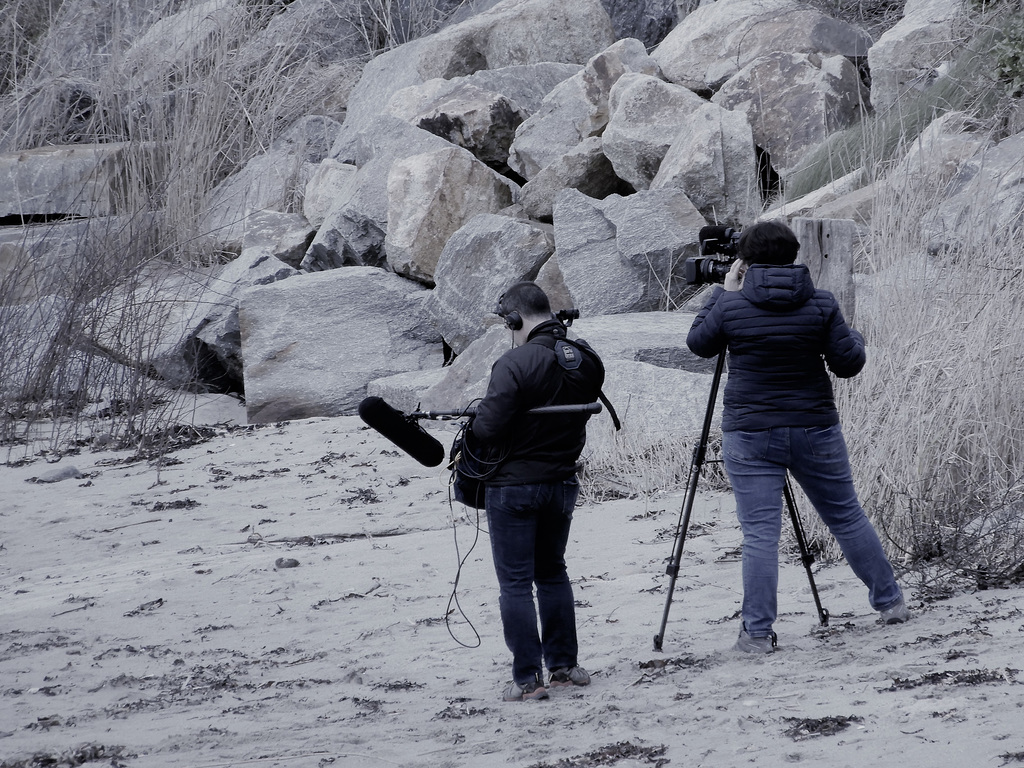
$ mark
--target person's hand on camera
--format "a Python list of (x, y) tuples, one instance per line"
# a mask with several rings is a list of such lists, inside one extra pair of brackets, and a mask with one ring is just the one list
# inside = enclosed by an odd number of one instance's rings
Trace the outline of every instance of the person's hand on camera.
[(746, 270), (746, 266), (741, 259), (736, 259), (732, 264), (729, 272), (726, 276), (723, 282), (723, 286), (726, 291), (739, 291), (742, 286), (743, 280)]

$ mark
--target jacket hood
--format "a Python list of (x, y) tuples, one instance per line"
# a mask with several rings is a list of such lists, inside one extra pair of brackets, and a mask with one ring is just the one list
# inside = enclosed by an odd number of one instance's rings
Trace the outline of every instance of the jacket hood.
[(758, 307), (775, 311), (786, 311), (800, 307), (808, 301), (815, 293), (815, 288), (807, 266), (794, 264), (780, 266), (753, 264), (746, 270), (741, 293), (753, 304)]

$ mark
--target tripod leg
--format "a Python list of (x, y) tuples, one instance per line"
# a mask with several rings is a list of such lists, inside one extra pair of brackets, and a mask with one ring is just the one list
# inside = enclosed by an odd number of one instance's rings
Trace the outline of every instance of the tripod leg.
[(691, 465), (690, 474), (686, 495), (681, 513), (681, 521), (678, 527), (671, 560), (666, 569), (669, 579), (666, 599), (659, 631), (654, 638), (654, 650), (661, 652), (670, 608), (680, 567), (680, 563), (698, 481), (700, 471), (695, 451), (695, 456)]
[(659, 631), (654, 638), (654, 650), (661, 651), (678, 573), (684, 544), (700, 474), (705, 461), (713, 414), (725, 362), (726, 349), (719, 353), (713, 378), (699, 442), (695, 449), (691, 464), (686, 495), (681, 513), (681, 519), (673, 549), (673, 554), (666, 571), (670, 578), (663, 614)]
[(809, 550), (801, 521), (798, 514), (791, 486), (787, 477), (784, 486), (784, 495), (794, 529), (794, 533), (797, 541), (803, 565), (807, 574), (812, 594), (818, 614), (821, 626), (828, 626), (829, 612), (823, 608), (821, 602), (811, 568), (814, 561), (814, 557)]

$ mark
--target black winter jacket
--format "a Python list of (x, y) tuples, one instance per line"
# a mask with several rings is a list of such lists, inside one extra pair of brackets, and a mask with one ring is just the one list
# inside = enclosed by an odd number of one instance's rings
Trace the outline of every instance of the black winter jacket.
[[(554, 340), (566, 338), (565, 329), (556, 319), (534, 328), (526, 343), (507, 352), (493, 364), (485, 398), (477, 406), (471, 429), (480, 442), (507, 455), (495, 475), (488, 480), (488, 484), (499, 485), (529, 484), (560, 481), (573, 475), (585, 443), (588, 414), (530, 415), (527, 410), (545, 405), (591, 403), (597, 400), (604, 380), (604, 367), (597, 355), (583, 353), (578, 370), (567, 370), (561, 366), (553, 348)], [(581, 340), (574, 340), (572, 344), (590, 348)]]
[(814, 288), (808, 269), (802, 265), (771, 266), (754, 264), (747, 269), (741, 290), (731, 293), (718, 285), (695, 319), (687, 338), (687, 346), (698, 356), (711, 357), (728, 347), (728, 376), (724, 391), (723, 430), (760, 430), (780, 426), (827, 426), (839, 423), (831, 382), (826, 368), (840, 378), (852, 377), (860, 371), (866, 361), (863, 336), (848, 326), (832, 293)]

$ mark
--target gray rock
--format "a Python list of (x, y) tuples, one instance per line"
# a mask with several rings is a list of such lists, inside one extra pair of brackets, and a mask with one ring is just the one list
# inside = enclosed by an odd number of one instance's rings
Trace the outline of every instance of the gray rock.
[[(616, 410), (623, 427), (622, 433), (616, 433), (596, 419), (605, 419), (604, 415), (592, 417), (587, 450), (592, 453), (601, 451), (606, 441), (614, 439), (623, 444), (655, 445), (662, 443), (692, 447), (691, 440), (700, 435), (713, 379), (712, 375), (667, 368), (640, 362), (627, 362), (613, 359), (606, 364), (605, 393)], [(721, 389), (718, 404), (713, 415), (712, 426), (716, 429), (721, 426)], [(600, 351), (599, 340), (586, 339)], [(680, 464), (690, 457), (681, 451)]]
[(336, 63), (350, 61), (366, 55), (366, 41), (355, 20), (355, 14), (342, 12), (336, 0), (290, 0), (280, 13), (275, 14), (266, 27), (245, 41), (237, 53), (238, 67), (243, 70), (271, 65), (281, 69), (302, 63), (305, 67), (325, 67)]
[(923, 189), (945, 190), (949, 183), (972, 157), (992, 146), (991, 137), (973, 117), (963, 112), (949, 112), (935, 119), (917, 137), (904, 156), (887, 175), (891, 184), (905, 183), (909, 188), (917, 190)]
[(314, 227), (319, 227), (324, 223), (332, 209), (337, 208), (337, 200), (347, 198), (351, 193), (350, 189), (358, 169), (355, 165), (343, 163), (327, 158), (318, 165), (306, 184), (303, 199), (302, 213)]
[(127, 212), (127, 203), (119, 197), (120, 179), (127, 170), (135, 147), (127, 142), (106, 144), (47, 147), (0, 155), (0, 217), (63, 216), (102, 217)]
[(367, 386), (367, 396), (380, 397), (393, 407), (405, 413), (410, 413), (420, 408), (423, 401), (424, 393), (441, 381), (449, 368), (437, 368), (430, 370), (420, 370), (396, 374), (370, 381)]
[(660, 78), (660, 70), (639, 41), (633, 38), (619, 41), (590, 59), (582, 70), (553, 89), (536, 112), (518, 128), (509, 156), (509, 166), (526, 179), (531, 179), (545, 167), (573, 149), (585, 139), (601, 135), (609, 120), (609, 95), (613, 85), (626, 72), (636, 72)]
[(292, 267), (299, 266), (315, 233), (315, 227), (300, 214), (284, 213), (273, 211), (257, 211), (246, 218), (241, 245), (242, 252), (255, 248), (264, 249), (275, 258)]
[(705, 106), (706, 102), (690, 90), (654, 77), (637, 73), (625, 73), (613, 85), (609, 99), (610, 119), (602, 137), (604, 152), (611, 162), (618, 176), (638, 190), (647, 190), (657, 174), (663, 159), (679, 131), (681, 116), (695, 112)]
[[(3, 301), (9, 305), (32, 300), (67, 289), (67, 277), (90, 273), (89, 265), (108, 254), (129, 254), (155, 245), (149, 240), (153, 232), (153, 218), (147, 214), (133, 217), (121, 216), (97, 217), (83, 220), (0, 228), (0, 278), (3, 282)], [(116, 272), (92, 273), (95, 289), (102, 289), (104, 281), (111, 285), (126, 276)]]
[(465, 83), (425, 105), (411, 119), (412, 123), (425, 130), (469, 151), (481, 161), (493, 166), (504, 166), (508, 158), (510, 146), (517, 128), (527, 116), (515, 103), (503, 95), (482, 89), (473, 85)]
[(266, 285), (300, 274), (295, 268), (275, 256), (273, 248), (266, 246), (257, 246), (244, 249), (239, 257), (225, 266), (210, 284), (210, 291), (215, 292), (219, 300), (198, 324), (193, 334), (219, 362), (235, 386), (230, 388), (240, 388), (244, 377), (238, 311), (242, 296), (253, 287)]
[(967, 161), (950, 183), (948, 196), (923, 217), (921, 226), (929, 251), (936, 252), (953, 249), (972, 248), (991, 248), (993, 243), (1006, 243), (1020, 237), (1024, 222), (1024, 132), (1002, 140), (994, 146), (980, 152)]
[(359, 134), (353, 149), (357, 157), (351, 160), (360, 167), (327, 214), (301, 264), (302, 270), (317, 271), (345, 266), (387, 266), (384, 244), (388, 225), (388, 176), (394, 162), (414, 155), (451, 148), (451, 144), (442, 139), (393, 116), (386, 115), (374, 120), (364, 133)]
[(377, 56), (368, 63), (359, 82), (349, 97), (347, 121), (330, 156), (346, 161), (350, 153), (346, 148), (353, 134), (360, 132), (382, 111), (395, 91), (436, 78), (449, 79), (471, 75), (477, 71), (546, 62), (582, 63), (615, 41), (614, 32), (607, 14), (598, 0), (578, 0), (570, 6), (561, 0), (506, 0), (466, 20), (432, 35), (412, 41)]
[(871, 103), (875, 110), (882, 110), (893, 105), (901, 96), (912, 90), (923, 90), (932, 84), (939, 75), (940, 65), (951, 60), (958, 46), (957, 25), (967, 16), (967, 4), (960, 0), (908, 0), (903, 9), (903, 18), (880, 36), (867, 53), (871, 75)]
[(173, 15), (161, 19), (153, 24), (145, 33), (135, 40), (124, 54), (124, 61), (137, 83), (141, 86), (167, 78), (168, 73), (198, 57), (203, 48), (212, 45), (217, 37), (227, 34), (234, 28), (240, 28), (245, 11), (237, 0), (202, 0)]
[(385, 243), (388, 264), (398, 274), (432, 285), (434, 281), (434, 268), (448, 238), (465, 223), (478, 214), (496, 212), (512, 204), (519, 188), (483, 164), (466, 150), (450, 145), (445, 149), (414, 156), (394, 162), (388, 175), (388, 227)]
[(613, 193), (627, 194), (632, 190), (615, 173), (615, 169), (604, 153), (601, 138), (595, 136), (585, 139), (579, 144), (547, 165), (523, 186), (521, 193), (521, 203), (524, 210), (531, 218), (543, 221), (552, 221), (554, 202), (560, 192), (565, 189), (574, 189), (590, 197), (602, 199)]
[(32, 479), (33, 482), (47, 484), (59, 482), (70, 479), (80, 479), (84, 475), (75, 467), (70, 465), (53, 469), (46, 472), (37, 477)]
[(603, 4), (610, 16), (617, 38), (635, 38), (640, 40), (646, 48), (650, 49), (658, 45), (667, 35), (676, 24), (678, 17), (676, 0), (602, 0)]
[(354, 267), (301, 276), (249, 291), (243, 298), (239, 316), (244, 361), (247, 416), (251, 424), (301, 418), (352, 414), (366, 394), (368, 382), (397, 373), (440, 368), (443, 359), (439, 337), (431, 326), (424, 307), (427, 291), (396, 275), (369, 267)]
[(554, 251), (554, 236), (551, 227), (502, 215), (486, 214), (473, 217), (449, 238), (437, 262), (435, 277), (436, 287), (432, 293), (429, 308), (437, 328), (455, 354), (461, 354), (469, 344), (485, 332), (487, 318), (497, 319), (493, 314), (498, 298), (512, 283), (525, 279), (532, 279)]
[(638, 192), (628, 197), (611, 196), (599, 202), (571, 189), (560, 194), (555, 205), (554, 220), (558, 266), (575, 305), (586, 316), (648, 311), (675, 306), (688, 289), (682, 277), (683, 260), (699, 253), (698, 232), (707, 223), (683, 193), (675, 188)]
[(695, 317), (694, 313), (680, 312), (642, 312), (588, 317), (582, 317), (573, 323), (573, 332), (598, 348), (604, 359), (643, 363), (662, 368), (667, 368), (705, 374), (713, 374), (716, 361), (698, 357), (686, 347), (685, 340)]
[(825, 56), (841, 55), (854, 60), (866, 57), (873, 41), (867, 33), (853, 25), (832, 18), (799, 0), (719, 0), (713, 3), (702, 4), (673, 29), (652, 54), (668, 80), (701, 93), (713, 93), (741, 69), (756, 59), (775, 52), (814, 53)]
[(301, 208), (301, 191), (306, 186), (302, 174), (307, 163), (318, 164), (324, 157), (340, 125), (335, 120), (320, 116), (310, 116), (300, 120), (270, 146), (267, 152), (252, 159), (242, 169), (219, 184), (210, 194), (205, 202), (205, 213), (201, 223), (201, 230), (217, 250), (239, 253), (247, 226), (247, 218), (256, 211), (269, 210), (281, 212), (293, 212)]
[(724, 225), (740, 225), (753, 219), (760, 209), (759, 178), (753, 135), (745, 113), (726, 110), (716, 105), (707, 104), (681, 118), (682, 125), (661, 163), (657, 174), (650, 184), (650, 189), (677, 188), (683, 191), (701, 214), (709, 221)]
[(725, 83), (712, 100), (726, 109), (744, 112), (751, 126), (755, 143), (770, 153), (772, 165), (782, 176), (799, 165), (809, 151), (831, 135), (858, 121), (864, 113), (868, 95), (855, 66), (843, 55), (824, 58), (811, 54), (778, 52), (753, 60)]

